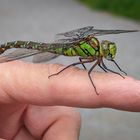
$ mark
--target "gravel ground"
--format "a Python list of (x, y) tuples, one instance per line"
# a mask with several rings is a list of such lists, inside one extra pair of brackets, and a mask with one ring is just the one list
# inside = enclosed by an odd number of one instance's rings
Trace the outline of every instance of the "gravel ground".
[[(86, 7), (79, 3), (73, 0), (0, 0), (0, 39), (1, 43), (14, 40), (29, 40), (47, 42), (54, 40), (54, 35), (59, 32), (62, 32), (81, 27), (85, 26), (92, 25), (96, 28), (109, 29), (140, 29), (140, 23), (127, 19), (122, 18), (109, 14), (105, 12), (96, 11), (92, 11)], [(94, 140), (92, 139), (103, 140), (139, 140), (140, 138), (140, 120), (139, 113), (124, 112), (111, 109), (98, 109), (96, 110), (80, 109), (81, 115), (82, 113), (83, 122), (80, 140)], [(118, 47), (118, 53), (116, 59), (122, 68), (130, 75), (140, 80), (140, 32), (136, 33), (125, 34), (115, 35), (110, 35), (99, 37), (99, 40), (108, 39), (117, 43)], [(62, 56), (55, 60), (51, 63), (59, 62), (63, 64), (67, 64), (71, 63), (78, 58), (67, 58)]]

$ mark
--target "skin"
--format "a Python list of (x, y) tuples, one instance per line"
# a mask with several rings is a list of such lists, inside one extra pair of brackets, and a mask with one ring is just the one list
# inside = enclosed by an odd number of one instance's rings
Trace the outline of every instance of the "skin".
[(49, 75), (55, 73), (64, 68), (64, 66), (56, 65), (36, 64), (26, 63), (19, 61), (14, 61), (0, 64), (0, 136), (0, 140), (4, 139), (11, 140), (42, 140), (62, 140), (78, 140), (81, 122), (79, 113), (75, 111), (74, 107), (91, 108), (101, 108), (105, 107), (117, 109), (127, 111), (131, 111), (140, 112), (140, 81), (134, 79), (130, 77), (125, 77), (125, 79), (115, 74), (94, 72), (92, 75), (93, 77), (94, 83), (100, 95), (96, 95), (94, 90), (87, 75), (87, 71), (72, 67), (64, 71), (60, 74), (49, 79), (48, 78)]

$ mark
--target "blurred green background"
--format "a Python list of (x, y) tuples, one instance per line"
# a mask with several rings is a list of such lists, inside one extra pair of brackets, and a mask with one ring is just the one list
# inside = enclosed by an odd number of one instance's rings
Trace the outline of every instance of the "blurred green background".
[(83, 2), (89, 6), (90, 7), (94, 9), (98, 9), (106, 11), (119, 15), (128, 17), (138, 20), (140, 20), (140, 0), (78, 0), (82, 2)]

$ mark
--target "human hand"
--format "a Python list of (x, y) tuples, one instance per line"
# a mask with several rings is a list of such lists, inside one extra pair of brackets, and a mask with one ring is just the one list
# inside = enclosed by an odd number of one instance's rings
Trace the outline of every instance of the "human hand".
[(12, 139), (17, 140), (29, 140), (27, 139), (33, 140), (42, 139), (53, 140), (57, 138), (57, 140), (67, 139), (68, 140), (77, 140), (79, 135), (80, 125), (80, 116), (72, 107), (95, 108), (99, 108), (106, 107), (130, 111), (140, 111), (140, 81), (135, 80), (129, 77), (127, 77), (124, 79), (117, 75), (113, 74), (94, 72), (93, 75), (93, 79), (97, 89), (100, 95), (96, 95), (85, 70), (80, 70), (76, 68), (70, 68), (56, 76), (52, 77), (48, 80), (48, 75), (55, 73), (61, 69), (62, 69), (62, 66), (58, 65), (35, 64), (25, 63), (18, 61), (13, 62), (0, 64), (0, 132), (0, 138), (6, 139), (8, 140)]

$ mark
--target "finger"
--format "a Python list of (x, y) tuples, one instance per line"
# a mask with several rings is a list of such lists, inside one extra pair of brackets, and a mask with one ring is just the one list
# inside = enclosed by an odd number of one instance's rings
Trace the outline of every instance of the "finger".
[(20, 62), (13, 62), (1, 64), (0, 73), (1, 80), (0, 81), (1, 90), (0, 95), (0, 102), (8, 102), (15, 101), (23, 103), (28, 103), (38, 105), (62, 105), (93, 108), (102, 107), (108, 107), (134, 111), (140, 111), (140, 82), (131, 78), (127, 77), (124, 79), (119, 76), (115, 74), (110, 74), (93, 72), (92, 76), (93, 80), (100, 95), (97, 96), (93, 87), (89, 79), (86, 71), (81, 70), (74, 68), (70, 68), (64, 71), (58, 75), (54, 76), (49, 79), (48, 78), (49, 75), (55, 73), (59, 71), (64, 67), (57, 65), (33, 64)]
[(30, 133), (34, 136), (34, 138), (46, 140), (60, 140), (64, 139), (71, 140), (78, 140), (80, 128), (81, 121), (79, 113), (74, 110), (74, 109), (70, 107), (56, 106), (50, 107), (42, 106), (44, 107), (30, 105), (27, 110), (24, 118), (25, 126)]
[(34, 138), (28, 130), (23, 126), (19, 129), (19, 130), (14, 137), (14, 140), (36, 140), (36, 138)]

